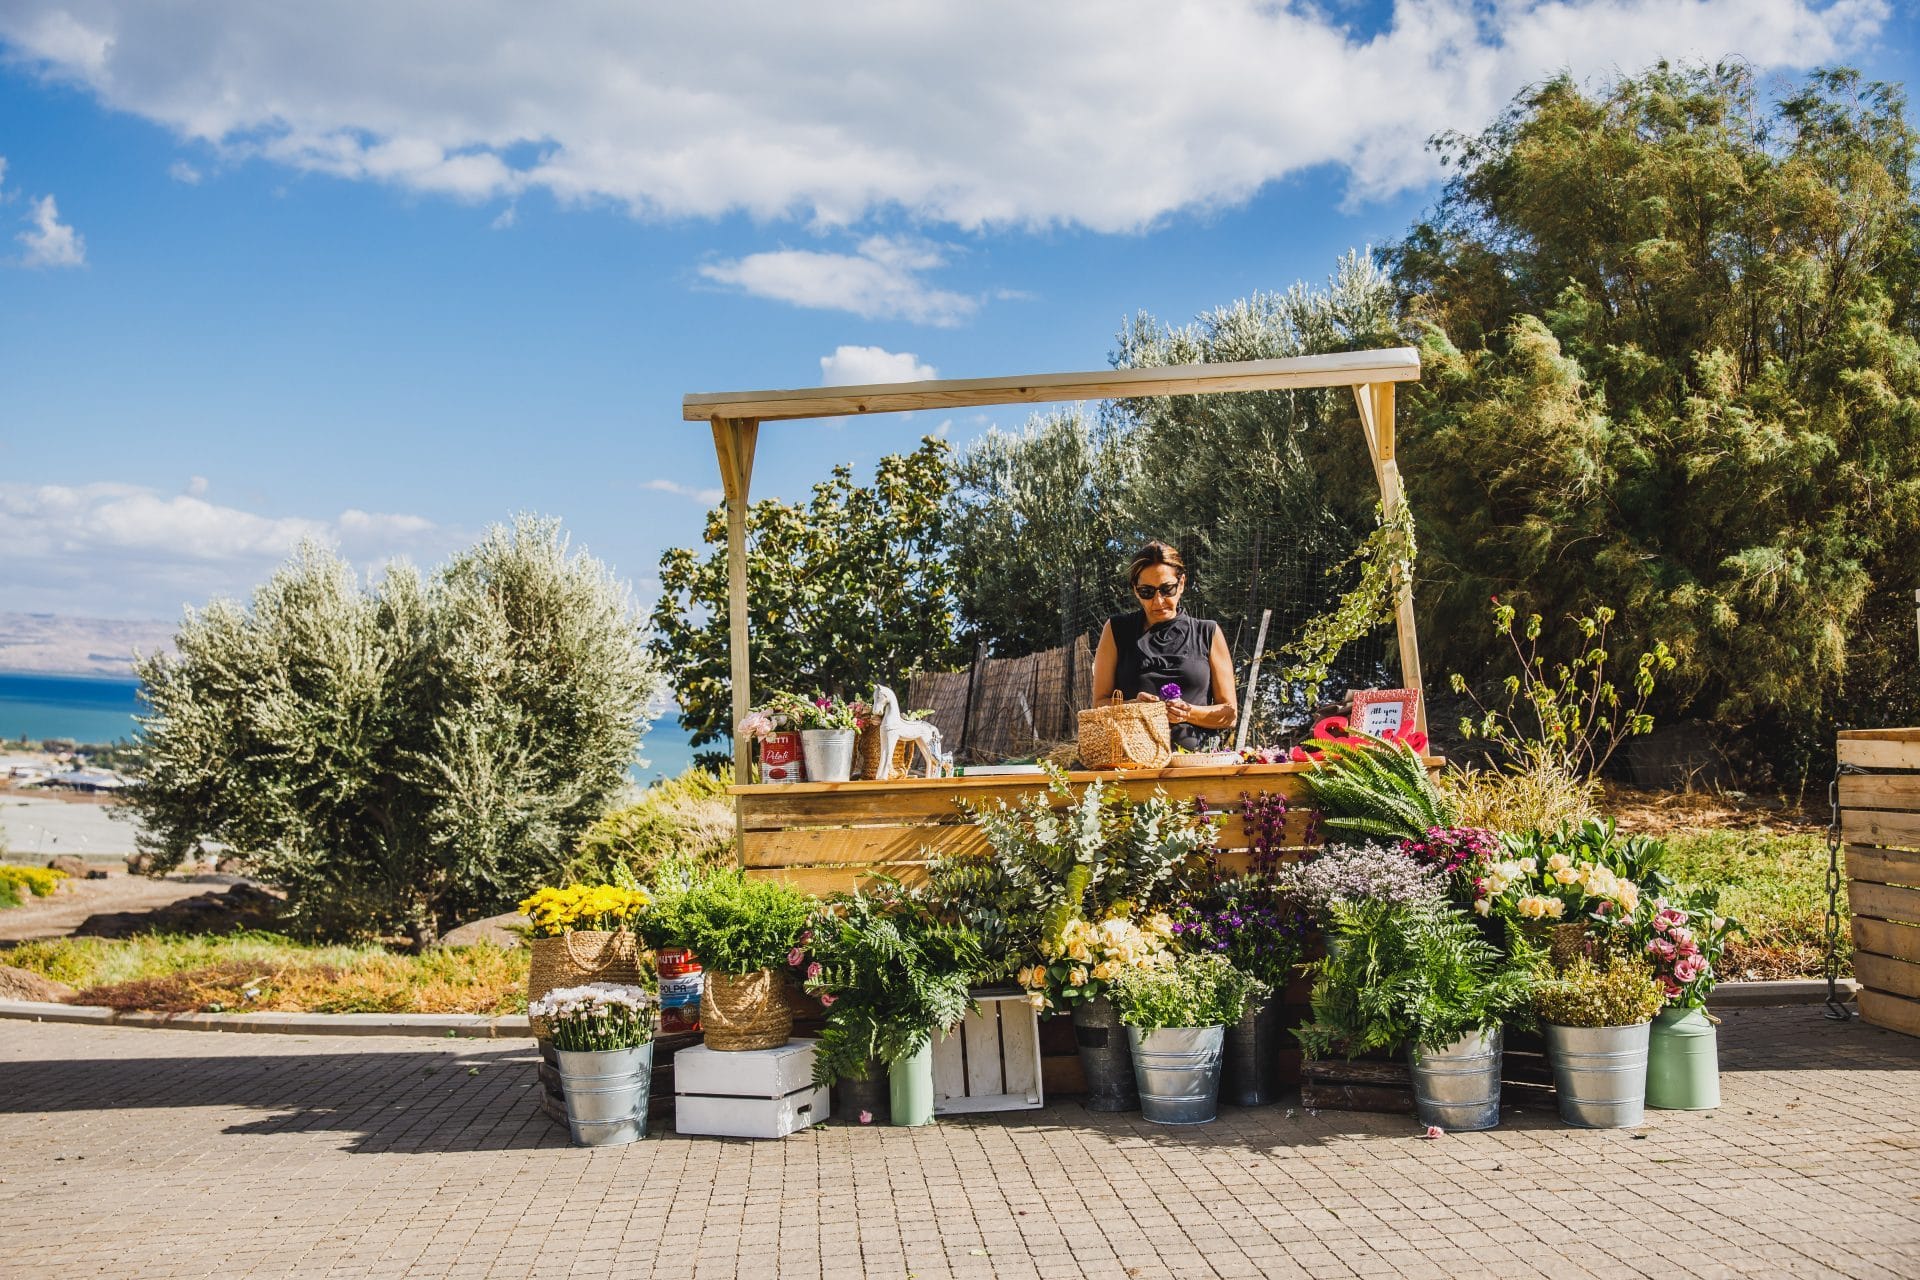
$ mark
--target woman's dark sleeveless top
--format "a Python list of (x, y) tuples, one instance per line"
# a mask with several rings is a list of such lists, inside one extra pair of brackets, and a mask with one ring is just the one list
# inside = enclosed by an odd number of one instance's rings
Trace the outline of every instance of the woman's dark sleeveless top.
[[(1166, 622), (1148, 628), (1143, 609), (1111, 616), (1109, 623), (1117, 654), (1114, 688), (1128, 700), (1145, 691), (1159, 697), (1161, 688), (1170, 682), (1180, 686), (1182, 699), (1194, 706), (1212, 705), (1217, 701), (1212, 686), (1210, 656), (1213, 639), (1220, 629), (1215, 622), (1178, 614)], [(1209, 750), (1213, 732), (1190, 724), (1171, 725), (1173, 745), (1192, 751)]]

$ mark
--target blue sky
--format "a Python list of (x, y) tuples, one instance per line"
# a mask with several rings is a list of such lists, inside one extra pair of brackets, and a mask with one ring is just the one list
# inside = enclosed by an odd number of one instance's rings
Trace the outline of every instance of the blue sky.
[[(649, 599), (659, 552), (696, 541), (718, 477), (705, 431), (679, 421), (681, 394), (936, 373), (955, 377), (1103, 366), (1123, 318), (1142, 308), (1175, 324), (1243, 295), (1325, 277), (1342, 251), (1395, 238), (1437, 193), (1427, 134), (1482, 125), (1519, 87), (1565, 66), (1593, 78), (1667, 57), (1743, 55), (1772, 77), (1832, 61), (1905, 83), (1920, 62), (1916, 6), (1885, 0), (1423, 0), (1419, 3), (836, 6), (830, 14), (754, 4), (707, 12), (475, 3), (459, 9), (400, 0), (289, 8), (223, 0), (165, 9), (128, 0), (0, 3), (0, 609), (163, 619), (216, 593), (244, 593), (304, 534), (328, 538), (365, 565), (399, 554), (429, 563), (517, 509), (554, 514)], [(755, 495), (799, 496), (837, 460), (864, 468), (943, 419), (769, 426), (762, 434)], [(962, 442), (987, 421), (969, 416), (945, 425)]]

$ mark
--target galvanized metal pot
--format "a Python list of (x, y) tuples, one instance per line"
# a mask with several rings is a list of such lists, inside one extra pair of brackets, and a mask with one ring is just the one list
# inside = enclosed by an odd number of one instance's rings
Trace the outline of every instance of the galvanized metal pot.
[(801, 730), (801, 739), (807, 782), (842, 782), (850, 780), (857, 732), (850, 730)]
[(1136, 1086), (1129, 1039), (1109, 999), (1103, 997), (1073, 1005), (1072, 1014), (1079, 1056), (1087, 1089), (1086, 1107), (1092, 1111), (1119, 1112), (1139, 1109), (1140, 1101)]
[(635, 1048), (597, 1051), (555, 1050), (572, 1140), (575, 1145), (591, 1147), (622, 1145), (646, 1136), (653, 1055), (652, 1042)]
[(1589, 1028), (1542, 1024), (1551, 1060), (1561, 1119), (1570, 1124), (1590, 1128), (1638, 1127), (1644, 1120), (1650, 1023), (1625, 1026)]
[(1221, 1099), (1238, 1106), (1256, 1106), (1275, 1102), (1280, 1092), (1280, 1056), (1285, 1038), (1283, 1002), (1276, 994), (1257, 1006), (1250, 1006), (1241, 1021), (1226, 1029)]
[(1172, 1126), (1211, 1123), (1217, 1116), (1225, 1026), (1166, 1028), (1144, 1033), (1132, 1027), (1127, 1029), (1143, 1119)]
[(1720, 1099), (1716, 1027), (1703, 1009), (1674, 1008), (1664, 1009), (1651, 1026), (1645, 1104), (1660, 1109), (1705, 1110), (1718, 1108)]
[(1420, 1123), (1458, 1132), (1487, 1130), (1496, 1127), (1499, 1121), (1503, 1029), (1495, 1027), (1471, 1033), (1438, 1050), (1412, 1045), (1408, 1051), (1416, 1113)]

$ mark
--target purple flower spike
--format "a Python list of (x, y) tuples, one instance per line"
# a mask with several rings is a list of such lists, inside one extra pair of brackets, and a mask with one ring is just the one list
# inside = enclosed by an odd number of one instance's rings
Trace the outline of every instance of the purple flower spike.
[(1182, 689), (1178, 684), (1169, 682), (1161, 687), (1160, 694), (1163, 700), (1171, 701), (1180, 699), (1182, 695)]

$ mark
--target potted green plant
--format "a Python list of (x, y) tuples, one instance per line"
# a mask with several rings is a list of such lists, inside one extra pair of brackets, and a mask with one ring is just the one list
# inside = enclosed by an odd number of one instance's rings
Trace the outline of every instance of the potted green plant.
[(1737, 922), (1718, 913), (1718, 891), (1707, 889), (1655, 900), (1653, 910), (1636, 923), (1636, 941), (1664, 989), (1667, 1003), (1655, 1017), (1649, 1035), (1646, 1105), (1661, 1109), (1706, 1110), (1718, 1107), (1720, 1099), (1715, 1020), (1705, 1011), (1706, 1002), (1718, 979), (1720, 961), (1728, 939), (1741, 929)]
[(786, 962), (813, 911), (814, 899), (777, 880), (750, 878), (736, 868), (711, 872), (688, 884), (660, 894), (642, 924), (652, 945), (690, 948), (705, 969), (700, 1019), (707, 1047), (721, 1051), (756, 1050), (783, 1046), (791, 1036), (793, 1015), (787, 988)]
[(645, 1137), (651, 1084), (654, 1013), (647, 991), (634, 985), (595, 983), (550, 990), (529, 1004), (529, 1016), (543, 1020), (554, 1043), (572, 1141), (579, 1146), (622, 1145)]
[(859, 712), (854, 704), (839, 698), (817, 693), (809, 698), (788, 693), (776, 695), (769, 705), (772, 711), (782, 722), (799, 730), (807, 780), (811, 782), (843, 782), (851, 779), (856, 738), (860, 723)]
[(1131, 969), (1115, 977), (1112, 1000), (1127, 1031), (1143, 1119), (1159, 1124), (1180, 1125), (1210, 1123), (1217, 1115), (1225, 1028), (1243, 1018), (1249, 1003), (1265, 994), (1264, 985), (1219, 954), (1191, 954), (1169, 958), (1155, 965)]
[(1583, 1127), (1636, 1127), (1643, 1121), (1650, 1023), (1666, 1001), (1666, 991), (1649, 966), (1636, 960), (1603, 957), (1604, 968), (1584, 955), (1554, 977), (1542, 979), (1535, 988), (1535, 1005), (1548, 1045), (1561, 1117), (1565, 1122)]
[(1280, 1091), (1280, 1055), (1285, 1033), (1282, 994), (1317, 927), (1317, 921), (1269, 875), (1221, 876), (1174, 910), (1174, 942), (1182, 951), (1223, 955), (1238, 968), (1260, 980), (1266, 991), (1226, 1033), (1221, 1091), (1225, 1100), (1244, 1107), (1274, 1102)]
[(983, 961), (978, 939), (970, 929), (939, 919), (922, 897), (903, 891), (897, 884), (883, 883), (873, 891), (835, 897), (813, 915), (808, 940), (788, 957), (802, 969), (804, 989), (819, 998), (827, 1013), (815, 1055), (814, 1078), (818, 1085), (867, 1075), (874, 1061), (887, 1065), (891, 1124), (903, 1126), (925, 1125), (933, 1120), (932, 1036), (957, 1024), (974, 1007), (967, 988)]
[(1532, 979), (1527, 963), (1503, 956), (1465, 912), (1445, 901), (1426, 898), (1406, 902), (1384, 899), (1336, 900), (1329, 905), (1334, 936), (1342, 942), (1313, 967), (1312, 1020), (1293, 1032), (1313, 1058), (1405, 1049), (1413, 1080), (1414, 1108), (1422, 1123), (1460, 1131), (1491, 1129), (1500, 1122), (1500, 1065), (1506, 1024), (1527, 1018)]

